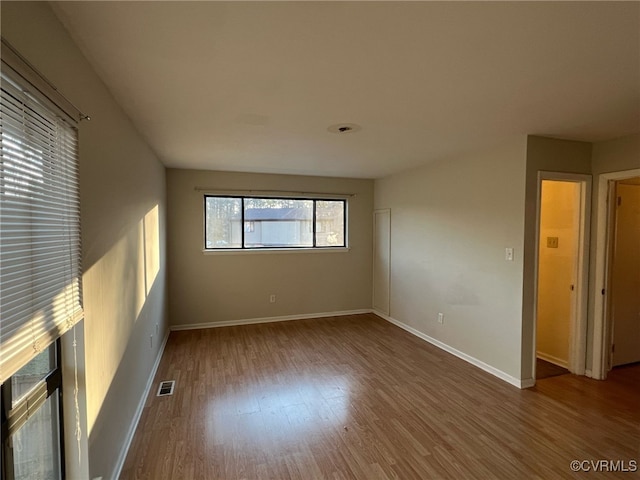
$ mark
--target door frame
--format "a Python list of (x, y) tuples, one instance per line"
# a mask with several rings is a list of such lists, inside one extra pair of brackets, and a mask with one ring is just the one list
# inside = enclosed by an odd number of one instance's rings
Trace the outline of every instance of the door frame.
[(532, 378), (536, 379), (536, 374), (538, 279), (540, 239), (540, 231), (542, 180), (549, 180), (574, 182), (580, 184), (578, 220), (578, 246), (576, 268), (575, 308), (572, 309), (572, 316), (570, 324), (570, 343), (568, 363), (568, 370), (577, 375), (585, 375), (586, 369), (587, 328), (588, 322), (587, 314), (588, 308), (589, 278), (589, 254), (590, 236), (592, 175), (545, 171), (538, 171), (537, 188), (536, 225), (533, 318)]
[[(373, 213), (373, 248), (372, 281), (372, 306), (374, 310), (385, 315), (389, 316), (391, 311), (391, 231), (391, 208), (386, 208), (384, 209), (376, 209)], [(375, 307), (375, 298), (376, 293), (375, 284), (376, 284), (375, 271), (376, 252), (377, 244), (376, 217), (383, 214), (388, 215), (389, 225), (389, 239), (388, 252), (389, 266), (387, 274), (387, 283), (388, 289), (387, 294), (388, 302), (386, 311), (377, 310)]]
[(609, 370), (611, 355), (611, 322), (609, 304), (609, 293), (611, 265), (611, 255), (613, 247), (611, 231), (613, 227), (614, 217), (611, 210), (613, 202), (610, 201), (614, 184), (617, 181), (640, 176), (640, 168), (622, 171), (605, 173), (598, 175), (597, 207), (597, 218), (595, 248), (595, 280), (592, 291), (594, 302), (594, 323), (593, 350), (591, 376), (596, 379), (605, 380)]

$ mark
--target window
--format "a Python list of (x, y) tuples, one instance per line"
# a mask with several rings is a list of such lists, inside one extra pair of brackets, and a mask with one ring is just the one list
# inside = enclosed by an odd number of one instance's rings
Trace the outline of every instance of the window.
[(62, 431), (61, 386), (60, 350), (58, 341), (47, 348), (2, 384), (2, 403), (0, 407), (2, 411), (2, 478), (17, 480), (25, 480), (37, 478), (46, 479), (64, 478)]
[(311, 248), (346, 247), (346, 200), (338, 199), (263, 198), (206, 195), (205, 199), (205, 250), (234, 249)]
[(63, 97), (2, 38), (0, 85), (0, 327), (0, 381), (1, 387), (0, 476), (3, 480), (64, 478), (61, 401), (60, 337), (82, 318), (80, 248), (80, 213), (78, 180), (78, 144), (77, 121), (83, 116)]

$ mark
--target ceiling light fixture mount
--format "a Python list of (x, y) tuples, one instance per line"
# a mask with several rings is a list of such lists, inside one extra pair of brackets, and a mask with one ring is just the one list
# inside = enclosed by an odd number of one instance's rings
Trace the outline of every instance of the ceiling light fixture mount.
[(353, 123), (345, 123), (343, 124), (337, 124), (330, 126), (327, 130), (332, 133), (343, 134), (348, 133), (352, 133), (361, 130), (361, 126)]

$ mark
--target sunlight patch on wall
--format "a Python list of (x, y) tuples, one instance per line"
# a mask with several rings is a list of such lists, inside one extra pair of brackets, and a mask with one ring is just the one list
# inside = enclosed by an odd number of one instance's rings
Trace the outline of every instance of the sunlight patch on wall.
[(125, 351), (134, 325), (144, 305), (146, 296), (144, 277), (145, 273), (143, 231), (142, 220), (119, 239), (107, 253), (83, 274), (83, 292), (85, 308), (85, 326), (88, 342), (86, 346), (86, 361), (92, 373), (87, 378), (87, 424), (90, 433)]
[(87, 307), (85, 311), (87, 338), (93, 341), (86, 346), (86, 361), (92, 373), (87, 379), (88, 391), (87, 425), (90, 434), (121, 363), (130, 340), (136, 322), (140, 319), (147, 300), (160, 271), (160, 237), (159, 208), (157, 203), (117, 241), (108, 252), (86, 271), (83, 278), (85, 303)]
[(145, 287), (146, 295), (150, 295), (149, 294), (158, 274), (160, 267), (160, 241), (159, 218), (159, 208), (157, 204), (147, 213), (142, 221), (143, 230), (144, 246), (145, 280)]

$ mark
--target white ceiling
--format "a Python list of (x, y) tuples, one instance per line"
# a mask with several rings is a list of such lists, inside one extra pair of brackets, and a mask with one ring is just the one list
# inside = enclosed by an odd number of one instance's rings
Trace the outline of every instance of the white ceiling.
[[(587, 141), (605, 140), (640, 131), (640, 3), (585, 2), (531, 2), (55, 2), (53, 8), (97, 72), (163, 162), (169, 167), (377, 178), (424, 163), (496, 144), (513, 135), (535, 134)], [(344, 134), (328, 133), (328, 126), (344, 122), (361, 125), (361, 131)]]

